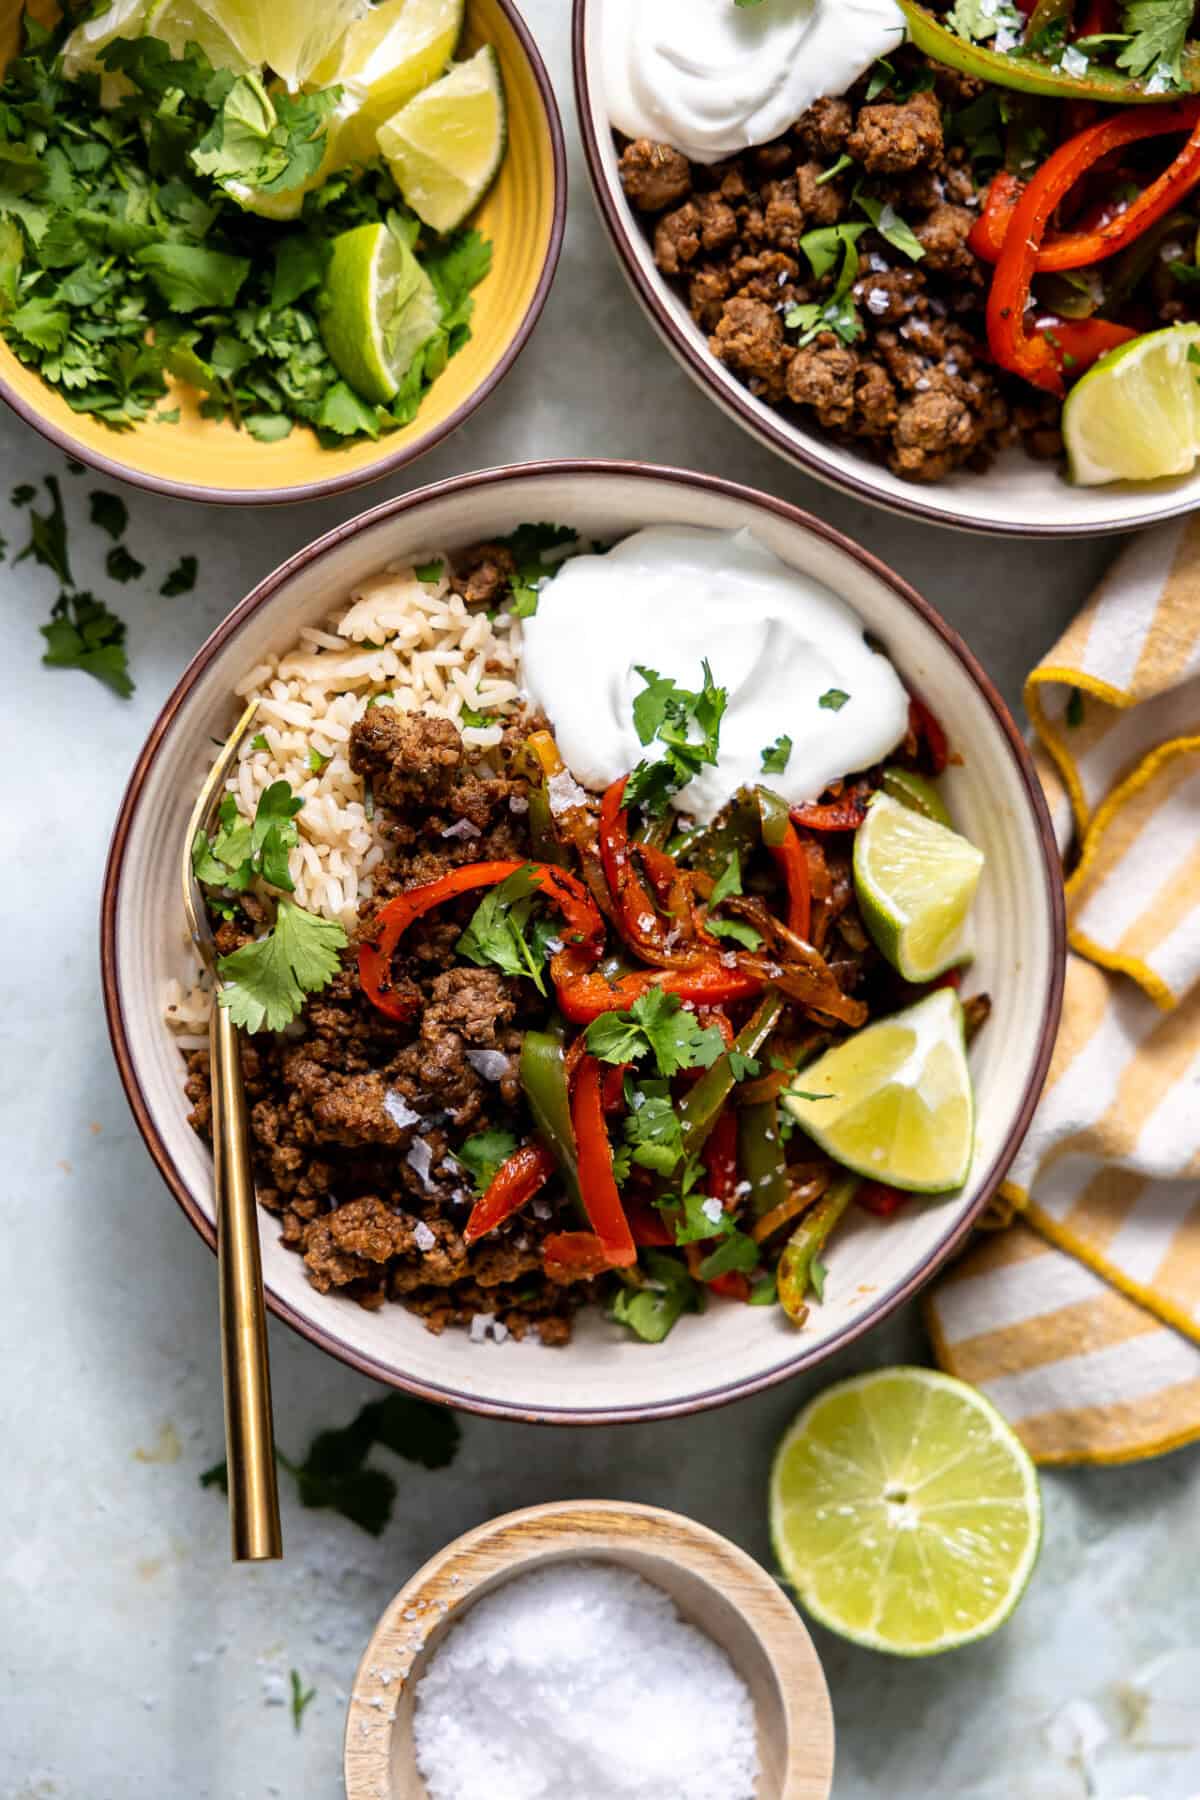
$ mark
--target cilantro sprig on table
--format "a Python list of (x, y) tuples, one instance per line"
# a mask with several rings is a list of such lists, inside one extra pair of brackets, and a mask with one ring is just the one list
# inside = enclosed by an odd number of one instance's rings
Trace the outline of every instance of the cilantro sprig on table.
[(635, 669), (647, 686), (633, 701), (633, 721), (640, 743), (646, 747), (656, 740), (665, 747), (661, 758), (640, 761), (627, 779), (624, 798), (626, 806), (640, 806), (646, 813), (662, 814), (672, 794), (688, 785), (703, 767), (716, 765), (721, 723), (727, 704), (727, 690), (716, 685), (707, 658), (702, 662), (702, 685), (698, 691), (683, 689), (670, 677), (639, 665)]
[[(51, 34), (27, 20), (25, 53), (10, 66), (0, 91), (0, 334), (74, 408), (124, 428), (153, 414), (164, 421), (178, 415), (163, 406), (170, 374), (203, 391), (205, 415), (229, 420), (266, 442), (286, 436), (296, 422), (311, 425), (326, 443), (389, 431), (412, 421), (425, 389), (469, 336), (471, 290), (489, 269), (491, 247), (473, 230), (441, 238), (423, 232), (381, 164), (370, 164), (358, 179), (339, 173), (305, 196), (298, 219), (280, 223), (243, 211), (229, 190), (241, 182), (276, 196), (298, 188), (319, 169), (335, 89), (312, 95), (267, 94), (255, 78), (215, 69), (194, 44), (178, 59), (154, 37), (118, 38), (102, 52), (108, 74), (121, 74), (129, 90), (113, 109), (101, 109), (99, 77), (64, 80), (56, 63), (69, 21)], [(384, 221), (418, 252), (442, 305), (443, 319), (386, 408), (368, 405), (339, 376), (322, 343), (315, 303), (334, 235), (364, 223)]]
[[(380, 1536), (390, 1519), (399, 1486), (385, 1469), (366, 1465), (367, 1456), (377, 1445), (425, 1468), (436, 1471), (454, 1461), (462, 1435), (455, 1415), (447, 1409), (395, 1392), (380, 1400), (367, 1403), (347, 1427), (321, 1432), (313, 1439), (302, 1463), (293, 1463), (276, 1447), (276, 1458), (282, 1468), (296, 1480), (299, 1501), (304, 1508), (335, 1510), (374, 1536)], [(228, 1468), (223, 1460), (199, 1476), (201, 1486), (228, 1494)]]

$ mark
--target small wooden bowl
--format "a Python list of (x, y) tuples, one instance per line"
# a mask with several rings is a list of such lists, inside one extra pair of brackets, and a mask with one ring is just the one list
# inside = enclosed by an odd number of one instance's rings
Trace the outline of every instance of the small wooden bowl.
[(760, 1767), (759, 1800), (828, 1800), (834, 1761), (834, 1720), (823, 1672), (811, 1639), (793, 1606), (761, 1567), (728, 1540), (679, 1514), (648, 1506), (595, 1501), (540, 1505), (502, 1516), (466, 1533), (432, 1558), (395, 1597), (381, 1619), (358, 1668), (349, 1707), (344, 1750), (346, 1800), (428, 1800), (428, 1791), (417, 1769), (412, 1726), (415, 1690), (433, 1652), (463, 1609), (516, 1574), (557, 1562), (580, 1559), (623, 1565), (668, 1593), (681, 1614), (726, 1651), (751, 1692), (757, 1716)]

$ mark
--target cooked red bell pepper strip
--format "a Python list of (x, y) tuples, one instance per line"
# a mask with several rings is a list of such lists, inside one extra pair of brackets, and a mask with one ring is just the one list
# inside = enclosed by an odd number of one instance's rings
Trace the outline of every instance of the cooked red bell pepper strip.
[(1035, 329), (1047, 339), (1057, 356), (1064, 380), (1068, 383), (1079, 378), (1104, 354), (1139, 335), (1134, 329), (1105, 319), (1095, 318), (1076, 320), (1054, 317), (1037, 319)]
[(713, 1006), (753, 997), (762, 991), (764, 980), (756, 974), (744, 972), (715, 958), (686, 969), (638, 971), (610, 980), (602, 973), (584, 968), (564, 950), (551, 959), (551, 973), (562, 1015), (572, 1023), (586, 1024), (607, 1012), (628, 1010), (635, 1000), (656, 986), (698, 1006)]
[(634, 1242), (640, 1247), (675, 1247), (674, 1234), (655, 1207), (634, 1197), (624, 1203)]
[(874, 1215), (880, 1217), (890, 1217), (911, 1197), (908, 1193), (879, 1182), (865, 1182), (859, 1188), (855, 1196), (858, 1204)]
[(832, 832), (856, 831), (866, 819), (865, 792), (856, 789), (835, 801), (823, 804), (814, 803), (795, 806), (790, 809), (792, 822), (796, 825), (808, 830)]
[(464, 1231), (464, 1241), (469, 1245), (496, 1228), (518, 1211), (535, 1195), (557, 1169), (556, 1159), (543, 1145), (527, 1144), (514, 1151), (500, 1167), (484, 1194), (475, 1204)]
[(594, 1057), (586, 1056), (580, 1065), (572, 1099), (572, 1119), (577, 1149), (580, 1182), (584, 1205), (590, 1224), (602, 1243), (612, 1267), (628, 1266), (636, 1262), (636, 1249), (614, 1177), (612, 1153), (603, 1109), (600, 1065)]
[(789, 929), (799, 937), (808, 940), (811, 922), (811, 894), (808, 858), (794, 827), (789, 819), (782, 844), (770, 848), (770, 854), (785, 883), (788, 899), (787, 924)]
[(719, 1115), (703, 1147), (702, 1156), (707, 1178), (706, 1186), (709, 1196), (720, 1200), (727, 1211), (735, 1199), (738, 1176), (738, 1129), (736, 1113), (727, 1106)]
[(909, 720), (910, 730), (919, 742), (923, 742), (928, 753), (933, 774), (940, 777), (949, 762), (949, 746), (946, 734), (937, 717), (919, 696), (910, 695), (909, 710)]
[[(711, 940), (697, 941), (688, 907), (688, 893), (680, 871), (672, 858), (652, 844), (635, 844), (630, 833), (628, 812), (623, 803), (627, 776), (609, 785), (602, 799), (598, 831), (598, 843), (605, 880), (611, 894), (615, 917), (622, 936), (644, 959), (665, 967), (688, 967), (715, 950)], [(643, 882), (635, 860), (635, 852), (647, 869), (660, 904), (676, 915), (669, 921), (664, 919)]]
[[(1105, 118), (1065, 142), (1031, 179), (1023, 194), (1015, 178), (1002, 173), (992, 182), (982, 215), (969, 234), (969, 246), (985, 261), (998, 262), (1016, 224), (1016, 208), (1031, 190), (1039, 194), (1048, 187), (1052, 197), (1044, 216), (1033, 262), (1032, 273), (1072, 270), (1099, 262), (1121, 250), (1175, 206), (1200, 180), (1200, 99), (1189, 100), (1138, 109)], [(1070, 190), (1086, 171), (1109, 152), (1153, 136), (1188, 132), (1188, 141), (1168, 168), (1127, 206), (1084, 229), (1045, 236), (1046, 223)]]
[(547, 1274), (553, 1278), (565, 1281), (592, 1277), (605, 1273), (613, 1266), (607, 1248), (595, 1233), (583, 1231), (551, 1234), (543, 1242), (543, 1265)]
[(522, 869), (528, 870), (547, 899), (559, 910), (578, 950), (594, 959), (599, 954), (604, 935), (604, 921), (583, 884), (567, 871), (547, 864), (515, 861), (488, 861), (461, 866), (432, 881), (407, 890), (386, 904), (375, 921), (372, 938), (360, 946), (358, 963), (361, 985), (374, 1005), (384, 1014), (400, 1021), (411, 1017), (419, 1002), (392, 992), (392, 959), (401, 937), (416, 918), (465, 892), (499, 884)]

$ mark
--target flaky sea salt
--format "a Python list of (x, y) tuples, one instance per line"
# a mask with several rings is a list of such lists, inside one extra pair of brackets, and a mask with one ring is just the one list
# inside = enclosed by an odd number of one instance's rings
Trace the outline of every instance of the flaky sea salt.
[(399, 1129), (403, 1129), (420, 1122), (421, 1115), (410, 1107), (398, 1090), (390, 1089), (384, 1094), (383, 1103), (385, 1111)]
[(414, 1240), (419, 1250), (426, 1253), (434, 1248), (437, 1242), (436, 1236), (429, 1226), (423, 1221), (418, 1221), (414, 1228)]
[(484, 1079), (491, 1081), (500, 1081), (510, 1070), (510, 1059), (504, 1052), (483, 1048), (479, 1049), (471, 1048), (466, 1051), (467, 1060), (475, 1071)]
[(433, 1800), (683, 1800), (754, 1800), (758, 1772), (753, 1708), (748, 1691), (724, 1652), (699, 1630), (683, 1622), (667, 1595), (629, 1570), (595, 1564), (570, 1562), (514, 1578), (472, 1607), (439, 1647), (416, 1691), (414, 1733), (419, 1769)]

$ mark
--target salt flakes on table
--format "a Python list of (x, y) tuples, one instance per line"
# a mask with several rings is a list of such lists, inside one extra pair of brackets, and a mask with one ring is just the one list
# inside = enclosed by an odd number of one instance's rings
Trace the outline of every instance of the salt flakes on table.
[(617, 1566), (569, 1562), (514, 1578), (473, 1606), (439, 1647), (416, 1691), (414, 1733), (418, 1764), (432, 1800), (754, 1800), (758, 1772), (754, 1714), (749, 1692), (723, 1651), (700, 1631), (682, 1621), (669, 1597), (643, 1578)]

